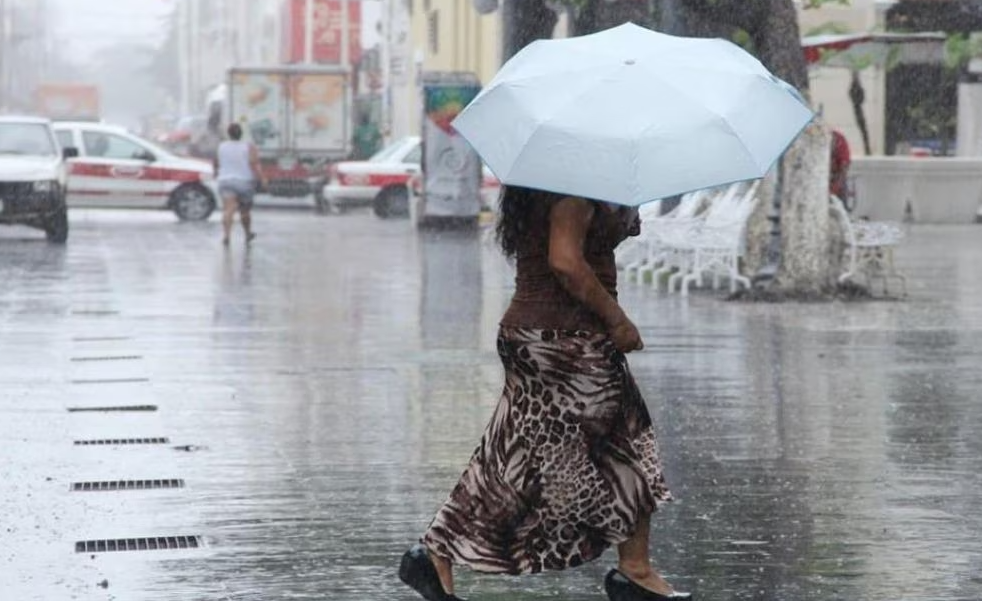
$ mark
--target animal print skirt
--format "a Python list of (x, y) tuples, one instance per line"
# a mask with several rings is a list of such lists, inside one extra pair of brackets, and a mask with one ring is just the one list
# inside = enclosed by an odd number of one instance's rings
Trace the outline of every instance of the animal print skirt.
[(606, 336), (597, 333), (502, 327), (497, 343), (506, 376), (504, 393), (478, 446), (461, 478), (421, 539), (433, 553), (483, 572), (519, 574), (565, 569), (596, 558), (610, 545), (622, 542), (633, 534), (639, 517), (656, 509), (659, 503), (672, 499), (664, 481), (651, 419), (624, 357)]

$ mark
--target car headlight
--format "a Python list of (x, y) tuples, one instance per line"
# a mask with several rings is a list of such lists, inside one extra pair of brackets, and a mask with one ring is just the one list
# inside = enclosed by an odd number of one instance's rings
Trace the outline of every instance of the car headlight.
[(56, 186), (56, 182), (52, 180), (34, 181), (33, 187), (33, 191), (37, 193), (50, 193), (54, 191)]

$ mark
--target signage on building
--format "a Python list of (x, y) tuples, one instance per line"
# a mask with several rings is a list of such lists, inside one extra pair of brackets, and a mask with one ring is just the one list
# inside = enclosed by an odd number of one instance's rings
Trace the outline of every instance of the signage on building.
[[(344, 4), (346, 0), (311, 0), (313, 16), (309, 30), (307, 26), (308, 0), (289, 0), (283, 5), (287, 13), (284, 22), (286, 30), (284, 37), (284, 63), (303, 63), (306, 57), (308, 30), (312, 38), (312, 62), (324, 64), (340, 64), (342, 60), (342, 52)], [(361, 0), (347, 0), (349, 64), (357, 64), (362, 55), (361, 36)]]
[(423, 101), (424, 117), (422, 125), (422, 134), (424, 154), (423, 161), (424, 218), (471, 217), (476, 218), (480, 211), (480, 192), (482, 180), (482, 164), (480, 158), (463, 137), (456, 133), (451, 124), (454, 118), (479, 94), (481, 87), (477, 76), (471, 73), (441, 72), (431, 72), (423, 75)]

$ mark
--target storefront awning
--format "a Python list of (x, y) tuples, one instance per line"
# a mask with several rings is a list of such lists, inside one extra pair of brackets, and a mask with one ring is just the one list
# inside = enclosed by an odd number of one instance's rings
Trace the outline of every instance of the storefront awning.
[(803, 37), (802, 46), (809, 66), (818, 65), (848, 68), (862, 62), (885, 63), (892, 55), (898, 62), (909, 63), (939, 63), (944, 61), (946, 36), (942, 33), (861, 33), (857, 34), (829, 34)]

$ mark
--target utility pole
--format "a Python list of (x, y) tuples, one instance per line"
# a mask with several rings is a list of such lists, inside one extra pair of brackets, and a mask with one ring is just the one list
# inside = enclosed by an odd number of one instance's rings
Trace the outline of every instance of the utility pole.
[(342, 67), (347, 70), (351, 70), (350, 47), (350, 30), (351, 26), (350, 19), (349, 0), (341, 0), (341, 36), (340, 41), (341, 45), (340, 52), (340, 62)]
[(184, 0), (187, 5), (187, 20), (185, 25), (187, 33), (186, 58), (186, 78), (187, 86), (186, 101), (189, 113), (195, 112), (198, 107), (199, 102), (202, 67), (202, 63), (205, 59), (201, 50), (201, 13), (200, 0)]
[(314, 45), (314, 0), (305, 0), (304, 13), (304, 63), (309, 64), (313, 63)]
[(35, 75), (39, 83), (48, 79), (49, 63), (50, 65), (49, 30), (48, 23), (50, 22), (48, 9), (47, 0), (37, 0), (35, 8), (36, 64), (34, 70)]
[(382, 19), (383, 29), (380, 50), (380, 58), (382, 73), (382, 99), (380, 117), (381, 128), (387, 141), (391, 130), (392, 83), (392, 47), (393, 23), (392, 0), (383, 0)]
[(190, 83), (189, 39), (190, 35), (189, 28), (189, 11), (188, 0), (181, 0), (175, 8), (176, 12), (175, 18), (177, 34), (177, 49), (178, 71), (180, 79), (179, 100), (179, 108), (181, 115), (190, 114)]
[(0, 0), (0, 111), (5, 110), (7, 101), (6, 91), (7, 39), (6, 22), (7, 0)]

